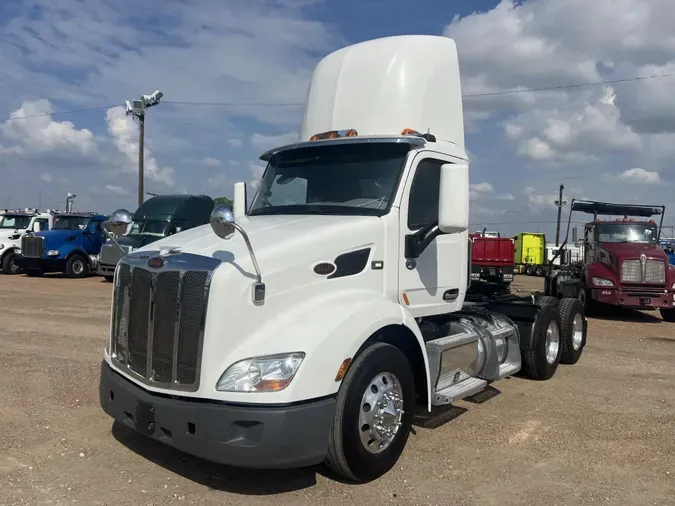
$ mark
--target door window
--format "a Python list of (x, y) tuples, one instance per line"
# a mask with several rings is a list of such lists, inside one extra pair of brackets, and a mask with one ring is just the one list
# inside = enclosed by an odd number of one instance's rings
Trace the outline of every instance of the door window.
[(410, 230), (417, 230), (427, 225), (436, 223), (438, 219), (440, 178), (441, 166), (446, 162), (430, 159), (425, 159), (418, 164), (410, 191), (408, 207), (408, 226)]

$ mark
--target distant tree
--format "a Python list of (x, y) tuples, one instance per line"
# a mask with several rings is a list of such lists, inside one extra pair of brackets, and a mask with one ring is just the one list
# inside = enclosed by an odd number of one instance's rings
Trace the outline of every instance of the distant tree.
[(216, 206), (219, 205), (227, 205), (231, 210), (233, 206), (233, 202), (229, 198), (223, 197), (219, 197), (213, 199)]

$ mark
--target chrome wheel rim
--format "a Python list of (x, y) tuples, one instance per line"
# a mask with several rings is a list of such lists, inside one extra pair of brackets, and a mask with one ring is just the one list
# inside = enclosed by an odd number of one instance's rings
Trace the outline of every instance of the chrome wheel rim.
[(394, 374), (386, 372), (379, 374), (370, 382), (363, 395), (359, 412), (359, 429), (361, 442), (366, 450), (371, 453), (379, 453), (385, 450), (395, 438), (402, 424), (403, 411), (403, 395), (399, 380)]
[(572, 346), (575, 351), (577, 351), (580, 349), (583, 339), (583, 319), (582, 314), (578, 313), (574, 316), (572, 328), (573, 333), (572, 340)]
[(77, 275), (81, 274), (84, 270), (84, 263), (80, 260), (75, 260), (72, 265), (72, 269), (73, 273)]
[(9, 263), (9, 273), (12, 274), (17, 274), (19, 271), (19, 267), (15, 259), (12, 259)]
[(546, 352), (546, 359), (549, 364), (555, 363), (558, 353), (560, 345), (560, 335), (558, 323), (555, 321), (551, 321), (547, 329), (546, 334), (545, 348)]

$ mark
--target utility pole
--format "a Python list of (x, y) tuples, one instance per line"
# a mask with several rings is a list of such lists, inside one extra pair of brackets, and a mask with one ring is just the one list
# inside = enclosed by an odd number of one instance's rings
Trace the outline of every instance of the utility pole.
[(72, 212), (72, 208), (73, 200), (75, 199), (76, 195), (69, 192), (68, 193), (66, 200), (66, 213), (68, 213)]
[(145, 123), (145, 115), (148, 108), (158, 104), (163, 95), (161, 91), (157, 90), (150, 95), (142, 95), (140, 99), (130, 101), (125, 99), (126, 114), (131, 115), (139, 120), (139, 134), (138, 189), (138, 206), (142, 206), (144, 199), (144, 145)]
[(559, 242), (561, 219), (561, 215), (562, 207), (567, 204), (567, 201), (563, 200), (563, 194), (564, 186), (561, 182), (559, 189), (559, 198), (556, 202), (555, 200), (555, 204), (558, 208), (557, 217), (556, 239), (555, 244), (557, 248), (559, 246)]

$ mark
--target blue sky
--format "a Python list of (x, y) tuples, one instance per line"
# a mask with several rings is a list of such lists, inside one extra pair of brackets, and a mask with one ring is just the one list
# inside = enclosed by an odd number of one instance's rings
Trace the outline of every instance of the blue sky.
[[(137, 126), (119, 109), (123, 101), (161, 88), (164, 102), (149, 112), (146, 124), (146, 191), (230, 195), (233, 181), (255, 182), (262, 170), (256, 157), (267, 148), (295, 140), (303, 107), (298, 106), (304, 99), (312, 68), (321, 57), (344, 45), (382, 36), (419, 33), (451, 36), (458, 44), (463, 91), (469, 94), (526, 89), (675, 72), (675, 44), (669, 22), (675, 13), (672, 0), (554, 0), (421, 2), (416, 5), (399, 0), (196, 0), (189, 2), (178, 0), (5, 0), (0, 10), (0, 206), (36, 206), (41, 191), (43, 205), (62, 206), (67, 191), (77, 193), (76, 207), (108, 212), (118, 207), (136, 207)], [(675, 104), (671, 93), (674, 77), (610, 85), (471, 98), (464, 100), (467, 144), (471, 159), (472, 223), (511, 234), (526, 230), (552, 233), (558, 184), (565, 182), (567, 196), (675, 206), (671, 188), (675, 155)], [(272, 103), (276, 106), (192, 105), (171, 102)], [(96, 110), (48, 116), (44, 113), (97, 108)]]

